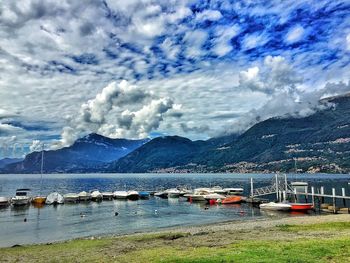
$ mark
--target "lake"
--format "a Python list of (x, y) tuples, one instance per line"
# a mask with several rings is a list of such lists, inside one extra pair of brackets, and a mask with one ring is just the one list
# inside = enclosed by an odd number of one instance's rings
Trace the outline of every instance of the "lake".
[[(158, 230), (169, 227), (196, 225), (234, 220), (246, 220), (271, 216), (250, 205), (246, 204), (226, 206), (222, 205), (209, 206), (201, 203), (189, 203), (184, 198), (176, 199), (163, 199), (152, 197), (148, 200), (129, 201), (119, 200), (73, 204), (68, 204), (38, 208), (32, 206), (16, 208), (10, 207), (0, 209), (0, 246), (10, 246), (18, 244), (44, 243), (82, 237), (115, 234), (125, 234)], [(102, 191), (112, 191), (128, 189), (153, 190), (161, 188), (171, 188), (180, 185), (188, 185), (193, 188), (219, 185), (223, 187), (243, 187), (247, 196), (250, 190), (250, 177), (254, 178), (255, 187), (270, 185), (273, 179), (273, 175), (263, 174), (48, 174), (43, 177), (42, 194), (47, 195), (54, 191), (64, 194), (70, 192), (89, 191), (95, 189)], [(39, 193), (41, 184), (40, 175), (0, 175), (0, 196), (14, 196), (16, 188), (30, 188), (32, 197)], [(347, 195), (350, 195), (349, 183), (350, 175), (299, 174), (297, 175), (287, 175), (289, 180), (308, 181), (310, 186), (320, 187), (325, 185), (325, 193), (331, 193), (331, 187), (336, 187), (339, 193), (341, 187), (346, 187)], [(272, 216), (291, 216), (288, 212)], [(115, 217), (115, 212), (120, 213)]]

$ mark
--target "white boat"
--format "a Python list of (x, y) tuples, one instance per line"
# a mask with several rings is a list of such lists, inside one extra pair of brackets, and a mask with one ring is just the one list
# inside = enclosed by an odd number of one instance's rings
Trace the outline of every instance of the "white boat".
[(224, 188), (223, 190), (225, 191), (227, 195), (239, 195), (243, 194), (244, 189), (242, 188)]
[(179, 197), (181, 193), (180, 190), (179, 190), (175, 188), (171, 189), (166, 190), (167, 194), (168, 192), (168, 197), (171, 198), (177, 198)]
[(57, 192), (52, 192), (54, 193), (50, 193), (46, 198), (46, 199), (45, 203), (49, 205), (63, 204), (64, 202), (64, 197), (60, 194)]
[(80, 201), (90, 201), (91, 199), (91, 195), (85, 191), (83, 191), (79, 193), (78, 196)]
[(131, 200), (135, 200), (139, 199), (139, 193), (136, 191), (135, 191), (131, 190), (133, 191), (128, 191), (127, 194), (127, 198)]
[(92, 192), (91, 190), (91, 200), (94, 201), (102, 201), (103, 197), (102, 193), (101, 192), (97, 190), (93, 190)]
[(210, 189), (213, 193), (221, 194), (223, 194), (221, 195), (226, 194), (226, 192), (222, 187), (218, 186), (215, 186)]
[(11, 199), (11, 203), (15, 206), (17, 206), (28, 205), (30, 201), (30, 196), (29, 198), (28, 194), (30, 191), (30, 189), (17, 189), (16, 192), (16, 196)]
[(112, 200), (114, 196), (115, 195), (111, 192), (102, 192), (103, 199), (106, 200)]
[(291, 205), (290, 204), (282, 203), (278, 203), (270, 202), (268, 203), (260, 204), (259, 208), (260, 207), (262, 209), (278, 211), (287, 211), (291, 209)]
[(128, 192), (126, 191), (117, 191), (113, 192), (113, 197), (116, 199), (126, 199), (127, 197)]
[(154, 196), (162, 198), (167, 198), (168, 196), (168, 192), (166, 191), (161, 191), (154, 193)]
[(209, 193), (211, 194), (204, 195), (204, 199), (207, 200), (220, 200), (218, 199), (222, 200), (226, 198), (225, 196), (217, 193)]
[(6, 197), (0, 197), (0, 207), (4, 207), (9, 205), (9, 199)]
[(75, 193), (68, 193), (63, 196), (64, 197), (64, 201), (67, 203), (75, 203), (79, 201), (79, 195)]
[(191, 194), (185, 194), (184, 197), (187, 197), (190, 202), (193, 201), (206, 201), (205, 196), (213, 193), (207, 188), (197, 188), (199, 189), (195, 189), (195, 192)]

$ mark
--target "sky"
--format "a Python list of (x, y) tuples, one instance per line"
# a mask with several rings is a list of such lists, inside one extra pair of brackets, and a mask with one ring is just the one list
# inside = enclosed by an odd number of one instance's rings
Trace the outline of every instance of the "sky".
[(320, 109), (319, 98), (350, 92), (350, 1), (298, 1), (292, 0), (256, 1), (220, 1), (166, 0), (162, 1), (130, 0), (87, 0), (83, 1), (67, 0), (1, 0), (0, 6), (0, 157), (14, 157), (35, 150), (44, 142), (47, 148), (56, 149), (70, 145), (78, 138), (90, 133), (95, 133), (114, 138), (141, 138), (175, 134), (196, 140), (234, 133), (241, 133), (256, 123), (274, 116), (307, 116)]

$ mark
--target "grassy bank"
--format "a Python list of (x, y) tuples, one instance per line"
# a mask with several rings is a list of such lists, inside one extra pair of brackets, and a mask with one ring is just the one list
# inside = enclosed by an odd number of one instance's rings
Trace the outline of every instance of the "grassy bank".
[(340, 217), (334, 217), (334, 223), (329, 216), (303, 220), (295, 218), (276, 221), (272, 226), (263, 221), (252, 223), (250, 228), (247, 223), (233, 224), (228, 224), (218, 227), (205, 227), (194, 230), (183, 229), (160, 233), (131, 235), (122, 237), (76, 240), (46, 245), (37, 245), (0, 249), (0, 261), (9, 262), (350, 262), (350, 215), (344, 215)]

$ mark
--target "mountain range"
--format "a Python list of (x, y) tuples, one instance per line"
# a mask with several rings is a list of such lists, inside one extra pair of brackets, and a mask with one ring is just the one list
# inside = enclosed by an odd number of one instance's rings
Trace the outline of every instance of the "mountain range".
[[(317, 172), (350, 173), (350, 94), (341, 96), (324, 99), (319, 103), (324, 104), (323, 109), (315, 109), (315, 113), (306, 117), (287, 116), (271, 118), (256, 124), (242, 134), (238, 135), (234, 134), (211, 139), (204, 141), (195, 141), (179, 136), (166, 136), (143, 140), (111, 139), (95, 134), (91, 134), (76, 141), (72, 146), (58, 150), (45, 152), (45, 172), (115, 172), (119, 173), (134, 172), (144, 173), (148, 172), (163, 173), (188, 172), (259, 172), (263, 173), (276, 172), (291, 172), (295, 171), (312, 173)], [(41, 153), (34, 152), (27, 155), (23, 161), (5, 165), (0, 170), (5, 173), (15, 173), (38, 172), (40, 167)]]

